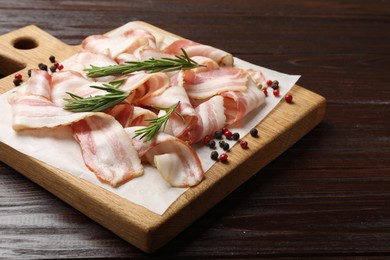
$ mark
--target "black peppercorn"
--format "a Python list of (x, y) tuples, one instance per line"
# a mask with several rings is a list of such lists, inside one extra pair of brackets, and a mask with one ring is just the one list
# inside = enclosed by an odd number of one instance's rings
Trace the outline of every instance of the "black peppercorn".
[(31, 71), (33, 70), (29, 69), (27, 73), (30, 78), (31, 76)]
[(50, 71), (54, 73), (57, 69), (58, 68), (54, 65), (53, 65), (51, 66), (50, 67)]
[(222, 131), (215, 131), (214, 136), (216, 139), (222, 139), (223, 134)]
[(234, 132), (232, 136), (233, 140), (237, 141), (238, 139), (239, 141), (240, 136), (239, 133), (235, 132), (235, 134)]
[(39, 64), (38, 65), (39, 69), (45, 71), (47, 71), (48, 68), (47, 65), (46, 65), (42, 63), (41, 63)]
[(21, 84), (22, 80), (18, 78), (14, 78), (13, 82), (15, 86), (19, 86)]
[(252, 128), (250, 131), (251, 136), (253, 137), (257, 137), (258, 135), (258, 130), (256, 128)]
[(227, 143), (225, 142), (222, 148), (224, 151), (228, 151), (230, 148), (230, 147), (229, 143)]
[(219, 155), (217, 151), (213, 151), (212, 153), (211, 151), (210, 158), (213, 160), (218, 160)]
[(273, 80), (272, 83), (271, 87), (274, 89), (274, 90), (279, 88), (279, 82), (277, 80)]
[(225, 141), (221, 140), (219, 141), (219, 145), (222, 149), (225, 143)]
[(216, 144), (214, 140), (210, 140), (208, 145), (209, 145), (210, 148), (213, 149), (216, 147)]
[(49, 59), (53, 64), (55, 61), (55, 56), (51, 55), (49, 58)]

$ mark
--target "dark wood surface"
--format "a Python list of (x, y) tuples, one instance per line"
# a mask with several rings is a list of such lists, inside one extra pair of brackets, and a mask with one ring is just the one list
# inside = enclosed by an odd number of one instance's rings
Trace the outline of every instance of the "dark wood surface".
[[(79, 44), (87, 35), (104, 33), (131, 20), (142, 20), (187, 38), (223, 49), (244, 60), (286, 73), (303, 75), (298, 84), (327, 98), (328, 109), (324, 121), (293, 146), (165, 246), (153, 255), (147, 255), (122, 240), (4, 164), (0, 162), (0, 258), (145, 258), (161, 256), (173, 258), (246, 258), (275, 257), (305, 257), (390, 256), (390, 52), (390, 2), (386, 0), (378, 1), (197, 1), (54, 1), (0, 0), (0, 35), (30, 24), (34, 24), (68, 44)], [(0, 69), (7, 65), (0, 63)]]

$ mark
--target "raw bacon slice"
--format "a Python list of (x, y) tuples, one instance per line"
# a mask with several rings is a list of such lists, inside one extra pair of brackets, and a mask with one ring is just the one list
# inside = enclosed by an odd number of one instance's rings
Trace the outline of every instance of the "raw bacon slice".
[(204, 173), (199, 158), (193, 148), (188, 143), (166, 133), (160, 132), (150, 141), (146, 142), (137, 138), (133, 138), (136, 130), (143, 127), (132, 127), (124, 129), (131, 139), (132, 137), (132, 142), (140, 157), (144, 157), (153, 165), (157, 168), (163, 178), (173, 187), (187, 187), (194, 186), (200, 183), (204, 177)]
[(189, 133), (191, 143), (195, 143), (201, 140), (208, 134), (213, 134), (217, 130), (222, 129), (226, 123), (226, 117), (224, 111), (224, 102), (223, 97), (218, 95), (219, 96), (215, 96), (204, 102), (195, 108), (196, 113), (198, 118), (197, 123), (193, 129)]
[(200, 44), (186, 39), (181, 39), (175, 41), (164, 49), (164, 52), (175, 55), (183, 54), (181, 50), (183, 48), (187, 53), (190, 57), (197, 56), (204, 56), (208, 57), (212, 59), (221, 66), (232, 66), (234, 61), (232, 55), (226, 52), (211, 46), (207, 45)]
[(91, 112), (81, 113), (74, 113), (67, 111), (60, 107), (59, 107), (46, 98), (41, 96), (29, 95), (25, 95), (13, 99), (11, 104), (13, 116), (13, 129), (18, 130), (33, 128), (55, 127), (63, 125), (69, 125), (75, 121), (91, 116)]
[(79, 142), (84, 161), (87, 167), (103, 182), (108, 183), (112, 186), (115, 187), (143, 174), (143, 167), (136, 151), (133, 146), (131, 141), (121, 125), (112, 117), (101, 113), (99, 116), (92, 116), (72, 124), (75, 139)]
[[(93, 53), (89, 51), (84, 50), (77, 53), (66, 60), (62, 64), (65, 68), (61, 71), (69, 71), (67, 70), (74, 71), (80, 73), (83, 77), (87, 78), (85, 69), (89, 68), (93, 65), (99, 67), (103, 67), (113, 65), (117, 65), (117, 63), (107, 55)], [(100, 81), (105, 81), (103, 82), (113, 81), (115, 77), (112, 76), (102, 77), (93, 80)], [(54, 75), (58, 73), (54, 73)]]
[(157, 117), (157, 115), (151, 111), (151, 110), (136, 106), (135, 105), (133, 112), (131, 120), (127, 126), (125, 127), (136, 126), (146, 126), (150, 125), (150, 122), (148, 120), (152, 119)]
[(247, 70), (246, 70), (249, 74), (251, 78), (257, 87), (261, 87), (266, 81), (264, 76), (262, 72), (257, 70), (249, 69)]
[(238, 121), (244, 117), (253, 110), (258, 107), (262, 105), (265, 101), (265, 96), (263, 92), (259, 90), (253, 81), (250, 81), (247, 91), (231, 91), (220, 94), (224, 97), (224, 102), (226, 110), (225, 113), (227, 120), (226, 124), (232, 124)]
[(50, 92), (51, 77), (47, 72), (42, 70), (35, 69), (31, 71), (31, 77), (28, 79), (29, 80), (17, 88), (17, 90), (11, 94), (8, 98), (8, 100), (11, 104), (14, 98), (17, 98), (23, 95), (35, 95), (44, 97), (48, 99), (50, 99)]
[(92, 35), (83, 40), (82, 45), (83, 49), (90, 51), (94, 53), (107, 55), (113, 59), (115, 59), (119, 54), (127, 52), (127, 53), (131, 53), (138, 48), (145, 45), (148, 45), (148, 38), (142, 37), (128, 37), (124, 36), (110, 37), (102, 35)]
[(237, 68), (227, 68), (221, 67), (220, 69), (197, 73), (194, 78), (192, 82), (189, 82), (184, 85), (188, 95), (190, 98), (199, 99), (206, 99), (212, 96), (228, 91), (244, 91), (247, 89), (248, 75), (244, 70)]

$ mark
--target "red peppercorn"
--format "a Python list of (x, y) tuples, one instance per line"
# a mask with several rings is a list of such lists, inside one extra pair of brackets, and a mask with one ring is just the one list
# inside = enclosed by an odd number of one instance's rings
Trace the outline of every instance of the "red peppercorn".
[(56, 62), (53, 64), (57, 69), (59, 65), (59, 64), (60, 63)]
[(224, 132), (228, 131), (228, 128), (224, 127), (222, 129), (222, 133), (226, 133)]
[(268, 92), (266, 88), (265, 88), (262, 90), (265, 96), (267, 97), (268, 96)]
[(204, 138), (204, 142), (207, 146), (208, 145), (211, 139), (212, 139), (210, 135), (206, 135)]
[(226, 162), (228, 158), (228, 155), (226, 153), (222, 153), (219, 157), (219, 160), (222, 162)]
[(61, 64), (60, 64), (57, 66), (58, 70), (61, 70), (65, 67)]
[(231, 139), (233, 134), (231, 131), (228, 130), (224, 132), (224, 134), (227, 139)]
[(247, 149), (248, 147), (248, 142), (243, 140), (240, 141), (240, 145), (243, 149)]
[(16, 73), (18, 74), (15, 74), (14, 78), (20, 80), (21, 82), (22, 78), (22, 75), (20, 73)]
[(272, 86), (273, 82), (272, 80), (269, 80), (265, 83), (269, 86)]
[(293, 101), (293, 96), (291, 94), (287, 94), (285, 97), (285, 101), (288, 103), (292, 103)]
[(276, 98), (277, 97), (281, 94), (280, 93), (279, 89), (275, 89), (274, 91), (273, 89), (273, 94)]

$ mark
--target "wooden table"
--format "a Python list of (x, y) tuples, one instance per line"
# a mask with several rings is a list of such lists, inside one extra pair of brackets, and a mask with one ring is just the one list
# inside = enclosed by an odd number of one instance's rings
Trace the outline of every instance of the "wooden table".
[[(111, 233), (4, 164), (0, 162), (0, 258), (120, 258), (162, 256), (173, 258), (223, 258), (367, 256), (390, 256), (390, 103), (389, 68), (390, 58), (390, 2), (384, 1), (163, 1), (54, 1), (2, 0), (0, 6), (0, 35), (30, 24), (34, 24), (68, 44), (79, 44), (87, 35), (104, 33), (132, 20), (142, 20), (187, 38), (223, 49), (249, 62), (290, 74), (303, 75), (298, 84), (327, 98), (328, 109), (324, 121), (287, 151), (275, 160), (160, 250), (152, 255), (147, 255)], [(2, 60), (0, 70), (6, 66)]]

